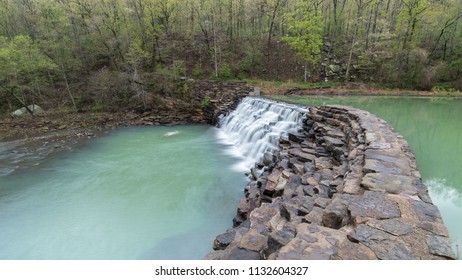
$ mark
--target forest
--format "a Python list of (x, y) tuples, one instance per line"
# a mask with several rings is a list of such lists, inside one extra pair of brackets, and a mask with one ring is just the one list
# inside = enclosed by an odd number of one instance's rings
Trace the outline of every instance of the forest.
[(187, 0), (0, 0), (0, 112), (6, 112), (25, 104), (52, 104), (61, 110), (115, 110), (128, 106), (154, 106), (159, 96), (180, 96), (190, 89), (185, 81), (196, 79), (238, 80), (253, 79), (283, 81), (330, 82), (357, 82), (377, 84), (386, 87), (429, 90), (439, 87), (449, 90), (462, 90), (462, 0)]

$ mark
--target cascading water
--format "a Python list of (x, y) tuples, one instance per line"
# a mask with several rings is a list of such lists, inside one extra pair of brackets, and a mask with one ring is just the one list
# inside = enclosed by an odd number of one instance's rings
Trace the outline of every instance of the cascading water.
[(245, 97), (234, 111), (220, 120), (220, 128), (219, 137), (223, 140), (234, 145), (235, 154), (243, 157), (243, 163), (238, 167), (247, 170), (256, 162), (259, 161), (265, 152), (274, 152), (278, 150), (278, 144), (280, 137), (284, 137), (290, 132), (294, 132), (301, 128), (303, 119), (308, 110), (297, 106), (260, 98)]

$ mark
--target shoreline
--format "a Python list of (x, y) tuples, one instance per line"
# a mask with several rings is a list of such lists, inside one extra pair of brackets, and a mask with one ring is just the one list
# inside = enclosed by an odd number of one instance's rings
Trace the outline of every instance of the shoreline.
[(275, 82), (267, 81), (253, 82), (252, 85), (259, 87), (265, 95), (315, 95), (338, 96), (405, 96), (452, 97), (462, 98), (462, 92), (458, 91), (433, 91), (413, 90), (399, 89), (401, 88), (392, 89), (380, 87), (376, 87), (372, 85), (357, 83), (351, 83), (335, 86), (329, 86), (325, 87), (321, 86), (310, 88), (305, 88), (290, 84), (290, 83), (279, 85), (274, 85)]

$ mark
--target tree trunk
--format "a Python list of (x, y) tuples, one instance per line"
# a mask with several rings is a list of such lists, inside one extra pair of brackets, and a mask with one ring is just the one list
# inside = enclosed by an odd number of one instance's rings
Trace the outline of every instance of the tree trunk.
[(70, 88), (67, 77), (65, 70), (62, 64), (61, 63), (61, 67), (63, 75), (64, 81), (65, 79), (66, 88), (70, 97), (72, 103), (75, 111), (77, 111), (77, 107), (72, 93), (70, 89)]

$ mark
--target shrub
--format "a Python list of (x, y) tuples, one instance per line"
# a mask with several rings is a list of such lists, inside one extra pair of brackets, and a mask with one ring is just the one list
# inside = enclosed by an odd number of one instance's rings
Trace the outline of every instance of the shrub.
[(210, 104), (210, 100), (209, 97), (204, 97), (206, 98), (203, 98), (200, 104), (201, 108), (203, 109), (207, 108)]
[(219, 78), (224, 79), (229, 79), (233, 76), (231, 67), (226, 63), (223, 63), (220, 68), (219, 71), (218, 76), (219, 74)]

